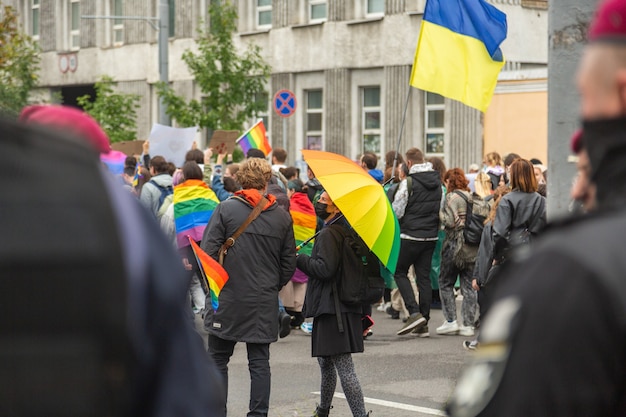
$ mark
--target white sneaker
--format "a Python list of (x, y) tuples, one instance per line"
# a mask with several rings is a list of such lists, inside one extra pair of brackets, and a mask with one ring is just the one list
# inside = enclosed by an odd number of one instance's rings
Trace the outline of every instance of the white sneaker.
[(303, 332), (309, 335), (311, 335), (313, 327), (313, 323), (311, 322), (303, 322), (300, 327)]
[(458, 334), (459, 330), (459, 327), (456, 320), (455, 321), (449, 322), (445, 322), (440, 326), (436, 329), (436, 333), (442, 335)]
[(463, 336), (467, 336), (469, 337), (474, 336), (475, 333), (474, 328), (475, 327), (469, 326), (460, 326), (459, 329), (459, 334)]
[(387, 303), (382, 303), (377, 307), (377, 311), (385, 312), (387, 308), (391, 306), (391, 302), (385, 302)]

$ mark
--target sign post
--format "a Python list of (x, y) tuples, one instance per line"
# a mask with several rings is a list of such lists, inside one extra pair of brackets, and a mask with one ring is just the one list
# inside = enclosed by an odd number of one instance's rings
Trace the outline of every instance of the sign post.
[(273, 101), (273, 106), (276, 113), (283, 118), (283, 149), (287, 149), (287, 125), (285, 119), (293, 115), (296, 109), (297, 103), (295, 95), (292, 91), (286, 89), (282, 89), (277, 92), (274, 96)]

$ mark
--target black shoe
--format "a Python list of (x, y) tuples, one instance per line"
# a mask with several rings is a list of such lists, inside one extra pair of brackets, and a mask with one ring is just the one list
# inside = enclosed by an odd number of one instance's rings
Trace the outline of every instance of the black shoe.
[(386, 309), (386, 313), (390, 315), (392, 319), (399, 319), (400, 317), (400, 312), (396, 310), (392, 307), (391, 306)]
[(283, 311), (279, 311), (279, 338), (283, 338), (289, 335), (291, 330), (290, 326), (291, 320), (292, 319), (290, 315)]

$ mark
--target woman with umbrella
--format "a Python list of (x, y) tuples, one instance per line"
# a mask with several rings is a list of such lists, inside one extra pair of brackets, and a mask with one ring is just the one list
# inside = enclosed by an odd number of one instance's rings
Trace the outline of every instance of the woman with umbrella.
[(350, 227), (338, 208), (332, 201), (327, 192), (323, 192), (315, 206), (316, 215), (324, 220), (324, 226), (317, 236), (311, 255), (299, 254), (297, 258), (297, 265), (309, 278), (303, 310), (304, 317), (313, 317), (312, 348), (312, 356), (317, 357), (321, 372), (321, 398), (313, 416), (323, 417), (328, 416), (335, 390), (338, 374), (345, 395), (354, 417), (367, 417), (362, 390), (354, 368), (351, 354), (364, 351), (360, 305), (347, 305), (339, 301), (340, 315), (344, 329), (340, 333), (333, 293), (333, 283), (341, 279), (341, 256), (345, 235), (350, 232)]

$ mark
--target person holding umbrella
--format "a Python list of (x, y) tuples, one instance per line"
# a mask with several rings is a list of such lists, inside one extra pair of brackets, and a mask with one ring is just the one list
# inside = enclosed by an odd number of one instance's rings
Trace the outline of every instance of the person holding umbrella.
[(321, 373), (321, 398), (313, 416), (324, 417), (329, 415), (338, 375), (345, 395), (354, 417), (363, 417), (369, 415), (366, 411), (361, 386), (357, 377), (352, 359), (352, 353), (364, 352), (360, 305), (347, 305), (339, 301), (341, 319), (344, 328), (342, 333), (339, 329), (332, 284), (341, 278), (343, 244), (345, 235), (350, 232), (350, 227), (340, 210), (332, 201), (328, 193), (324, 190), (315, 206), (316, 215), (324, 220), (324, 226), (317, 236), (311, 255), (301, 254), (297, 255), (297, 267), (305, 273), (309, 278), (302, 314), (306, 317), (313, 317), (312, 348), (312, 356), (317, 357)]

